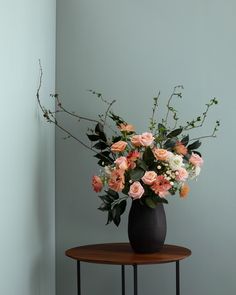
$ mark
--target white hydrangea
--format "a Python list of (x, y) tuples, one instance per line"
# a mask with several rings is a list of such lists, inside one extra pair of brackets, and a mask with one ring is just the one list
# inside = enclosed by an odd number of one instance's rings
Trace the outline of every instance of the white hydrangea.
[(170, 157), (169, 160), (169, 165), (172, 170), (177, 170), (183, 166), (183, 160), (182, 156), (178, 155), (174, 155)]

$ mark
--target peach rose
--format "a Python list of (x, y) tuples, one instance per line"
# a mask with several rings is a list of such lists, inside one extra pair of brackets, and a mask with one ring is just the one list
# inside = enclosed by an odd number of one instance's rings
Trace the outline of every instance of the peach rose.
[(141, 178), (144, 183), (148, 185), (152, 185), (155, 182), (157, 175), (154, 171), (146, 171), (143, 177)]
[(176, 153), (184, 155), (186, 155), (188, 151), (187, 147), (180, 142), (177, 142), (177, 143), (174, 148), (174, 149), (176, 152)]
[(169, 189), (172, 187), (172, 186), (168, 180), (162, 175), (158, 175), (160, 176), (157, 176), (155, 181), (152, 185), (151, 188), (155, 193), (161, 197), (167, 194)]
[(119, 169), (126, 170), (128, 169), (128, 162), (126, 157), (122, 156), (122, 157), (117, 158), (114, 163), (115, 163), (117, 168)]
[(202, 158), (197, 154), (196, 153), (192, 153), (191, 158), (190, 156), (189, 162), (195, 166), (202, 166), (203, 162), (204, 162)]
[(168, 158), (173, 154), (165, 149), (154, 148), (153, 151), (153, 153), (156, 159), (161, 161), (165, 161), (169, 159)]
[(176, 174), (176, 180), (181, 181), (185, 181), (188, 177), (189, 175), (186, 169), (181, 167), (182, 168), (180, 168), (175, 172)]
[(143, 187), (140, 183), (141, 182), (136, 181), (130, 186), (129, 193), (128, 191), (129, 196), (133, 198), (134, 199), (139, 199), (143, 196), (144, 192), (144, 188)]
[(124, 141), (119, 141), (115, 143), (111, 146), (111, 151), (114, 152), (120, 152), (124, 151), (127, 145), (128, 144)]
[(140, 142), (142, 146), (150, 146), (153, 142), (155, 138), (154, 138), (152, 133), (146, 132), (144, 133), (142, 133)]
[(133, 125), (129, 124), (120, 124), (119, 127), (120, 131), (127, 132), (134, 132), (135, 130)]
[(101, 191), (103, 187), (103, 183), (100, 177), (98, 176), (93, 176), (92, 181), (92, 185), (93, 189), (95, 192), (99, 192)]
[(136, 147), (140, 147), (142, 145), (141, 142), (141, 135), (134, 135), (131, 137), (131, 141), (132, 145), (134, 145)]
[(119, 192), (123, 190), (125, 181), (124, 174), (124, 170), (118, 169), (114, 169), (111, 173), (111, 174), (110, 178), (108, 182), (108, 186), (113, 190), (117, 192)]
[(185, 183), (186, 184), (183, 184), (181, 188), (179, 193), (181, 198), (186, 198), (190, 190), (189, 186)]

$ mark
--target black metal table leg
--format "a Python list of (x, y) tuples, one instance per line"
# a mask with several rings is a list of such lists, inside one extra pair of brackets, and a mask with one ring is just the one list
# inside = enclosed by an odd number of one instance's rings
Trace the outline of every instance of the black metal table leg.
[(176, 295), (180, 295), (180, 272), (179, 261), (176, 261)]
[(77, 261), (77, 294), (80, 295), (81, 295), (81, 285), (80, 270), (80, 261)]
[(123, 265), (121, 266), (122, 274), (122, 295), (125, 295), (125, 266)]
[(138, 295), (138, 282), (137, 269), (137, 265), (133, 265), (134, 280), (134, 295)]

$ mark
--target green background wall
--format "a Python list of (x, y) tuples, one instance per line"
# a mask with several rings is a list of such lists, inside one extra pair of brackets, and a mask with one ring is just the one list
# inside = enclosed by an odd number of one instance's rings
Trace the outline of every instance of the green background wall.
[(1, 105), (0, 110), (1, 158), (0, 177), (0, 271), (0, 295), (55, 295), (55, 175), (54, 170), (55, 162), (54, 126), (48, 126), (41, 116), (36, 100), (36, 91), (39, 80), (39, 72), (38, 59), (41, 58), (44, 71), (43, 86), (41, 91), (42, 101), (52, 108), (54, 107), (53, 103), (48, 101), (48, 94), (54, 91), (55, 87), (55, 32), (56, 4), (54, 0), (39, 0), (6, 1), (0, 0), (0, 34), (1, 38), (0, 55), (0, 99)]
[[(95, 117), (102, 109), (101, 103), (85, 91), (90, 88), (100, 91), (108, 98), (117, 98), (115, 109), (141, 132), (146, 130), (151, 112), (152, 98), (160, 89), (162, 93), (162, 105), (164, 106), (173, 86), (181, 84), (185, 85), (184, 98), (175, 104), (182, 114), (183, 122), (204, 111), (206, 102), (215, 96), (220, 98), (220, 104), (208, 117), (206, 126), (196, 133), (209, 134), (216, 118), (223, 122), (218, 138), (213, 140), (205, 140), (201, 149), (205, 162), (204, 168), (197, 182), (192, 182), (190, 197), (184, 201), (174, 197), (166, 208), (168, 231), (166, 242), (186, 246), (193, 250), (192, 257), (181, 263), (182, 295), (234, 294), (236, 289), (234, 253), (236, 246), (235, 226), (236, 222), (235, 179), (235, 162), (234, 147), (236, 143), (234, 130), (236, 102), (235, 96), (236, 63), (235, 54), (236, 50), (235, 1), (201, 0), (197, 1), (149, 0), (145, 1), (123, 0), (118, 1), (110, 0), (59, 0), (57, 10), (57, 89), (65, 106), (85, 116)], [(56, 215), (57, 295), (75, 294), (76, 282), (75, 263), (64, 256), (65, 249), (81, 244), (105, 242), (127, 241), (127, 213), (123, 218), (119, 229), (112, 225), (105, 226), (106, 216), (97, 210), (100, 201), (92, 191), (90, 181), (92, 175), (99, 172), (92, 154), (71, 140), (63, 141), (63, 134), (57, 131), (56, 142)], [(117, 267), (83, 264), (82, 269), (83, 289), (86, 295), (101, 294), (120, 295), (120, 269)], [(174, 264), (161, 266), (146, 266), (140, 268), (140, 294), (174, 294)], [(67, 127), (79, 136), (86, 131), (86, 126), (62, 118)], [(132, 294), (132, 275), (128, 270), (127, 294)]]

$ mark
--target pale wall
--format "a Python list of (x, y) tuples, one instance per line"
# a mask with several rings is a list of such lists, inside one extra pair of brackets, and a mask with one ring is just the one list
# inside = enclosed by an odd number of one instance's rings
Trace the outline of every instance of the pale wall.
[(47, 126), (39, 110), (36, 100), (36, 91), (39, 80), (39, 72), (38, 59), (41, 58), (44, 71), (43, 84), (41, 94), (43, 102), (52, 108), (54, 107), (53, 102), (48, 99), (48, 94), (55, 91), (55, 23), (56, 5), (54, 0), (23, 0), (21, 1), (0, 1), (0, 34), (1, 38), (0, 55), (0, 82), (1, 100), (0, 110), (1, 160), (0, 177), (1, 181), (0, 206), (0, 233), (1, 237), (0, 248), (0, 295), (55, 295), (55, 206), (54, 189), (55, 185), (54, 160), (54, 126)]
[[(166, 209), (168, 224), (167, 242), (186, 246), (193, 250), (192, 257), (181, 263), (182, 295), (233, 295), (236, 290), (234, 253), (236, 246), (235, 226), (236, 222), (235, 177), (235, 164), (234, 147), (236, 143), (234, 126), (236, 104), (235, 95), (236, 62), (235, 55), (236, 50), (235, 1), (220, 1), (206, 0), (192, 1), (182, 0), (178, 1), (96, 0), (58, 0), (57, 59), (57, 89), (64, 104), (71, 110), (76, 110), (82, 115), (95, 117), (101, 109), (101, 104), (86, 91), (91, 88), (103, 92), (106, 97), (117, 98), (116, 111), (136, 126), (140, 133), (146, 129), (151, 112), (151, 100), (158, 90), (162, 90), (162, 105), (166, 103), (167, 96), (175, 85), (181, 84), (185, 85), (184, 98), (181, 103), (177, 100), (175, 106), (179, 108), (185, 121), (204, 111), (204, 104), (213, 96), (219, 97), (221, 103), (209, 114), (206, 126), (196, 134), (209, 134), (215, 118), (223, 122), (217, 140), (205, 140), (201, 150), (206, 163), (197, 183), (191, 182), (191, 192), (188, 200), (182, 201), (176, 197), (171, 199)], [(57, 229), (56, 233), (57, 249), (57, 295), (76, 294), (75, 288), (76, 268), (75, 263), (64, 256), (65, 248), (88, 243), (127, 241), (127, 214), (123, 218), (119, 229), (112, 225), (105, 226), (106, 216), (97, 210), (100, 201), (92, 191), (90, 183), (91, 176), (99, 171), (92, 154), (71, 140), (64, 141), (62, 133), (57, 133), (56, 143), (57, 179), (57, 196), (56, 209)], [(120, 294), (120, 268), (112, 266), (82, 264), (83, 289), (86, 295)], [(148, 266), (140, 268), (140, 294), (174, 294), (174, 265)], [(79, 135), (82, 133), (74, 120), (71, 124), (65, 120), (66, 125)], [(132, 275), (128, 272), (127, 288), (128, 294), (132, 294)]]

